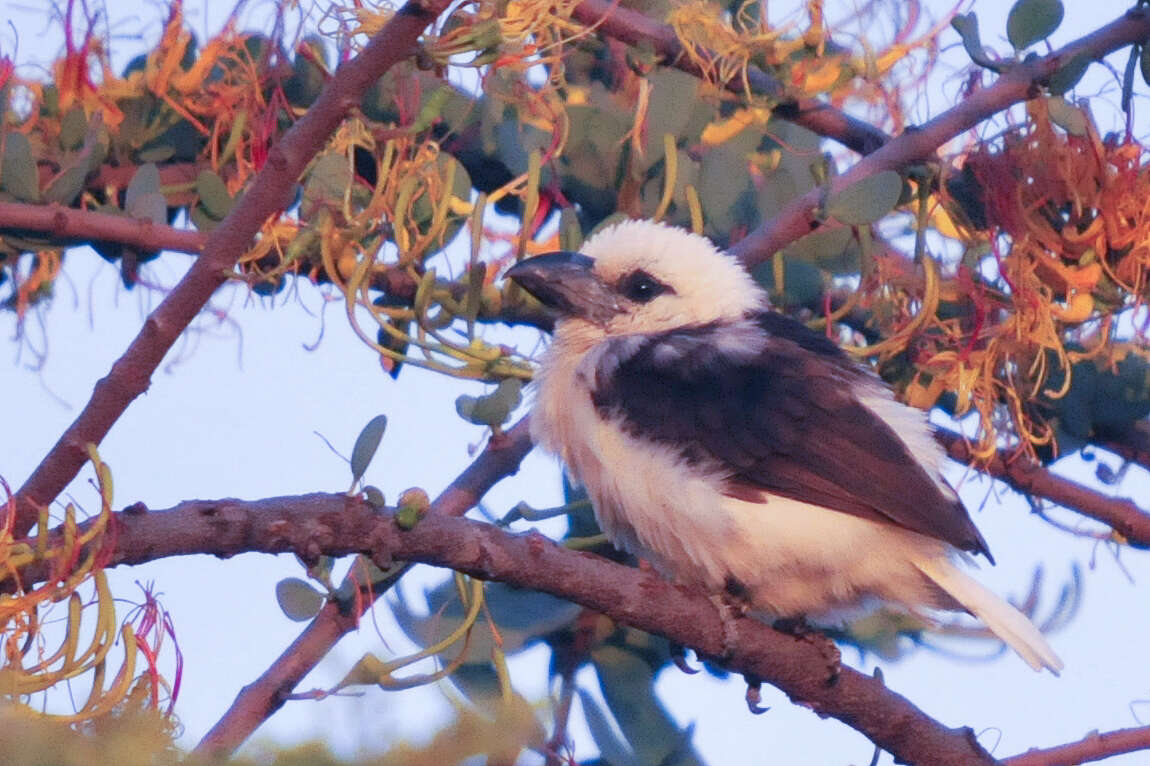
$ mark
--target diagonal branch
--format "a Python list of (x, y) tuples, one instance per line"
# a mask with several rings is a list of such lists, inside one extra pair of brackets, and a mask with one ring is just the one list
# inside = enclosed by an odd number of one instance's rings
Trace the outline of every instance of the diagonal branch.
[(1010, 757), (1002, 761), (1003, 766), (1075, 766), (1082, 763), (1102, 760), (1109, 757), (1142, 750), (1150, 749), (1150, 725), (1100, 733), (1096, 731), (1086, 736), (1080, 741), (1046, 749), (1031, 749), (1024, 753)]
[[(278, 710), (306, 675), (310, 673), (344, 635), (358, 628), (360, 616), (403, 575), (405, 567), (382, 583), (376, 583), (369, 593), (362, 593), (362, 609), (358, 612), (334, 601), (329, 602), (283, 653), (254, 681), (243, 688), (227, 711), (197, 745), (196, 752), (216, 759), (228, 757), (268, 718)], [(499, 438), (493, 439), (471, 465), (450, 484), (430, 506), (429, 513), (446, 516), (460, 516), (475, 505), (496, 482), (516, 472), (520, 463), (531, 448), (527, 421), (523, 420)]]
[[(672, 28), (636, 10), (620, 6), (616, 0), (583, 0), (572, 10), (572, 18), (604, 35), (628, 44), (651, 46), (665, 64), (697, 76), (702, 76), (703, 72), (696, 62), (686, 55), (683, 46)], [(778, 116), (808, 129), (815, 133), (835, 140), (860, 154), (869, 154), (885, 144), (890, 138), (882, 130), (866, 122), (850, 116), (827, 103), (811, 98), (801, 98), (797, 100), (784, 99), (774, 111)], [(786, 88), (777, 79), (751, 64), (747, 67), (746, 80), (752, 93), (774, 100), (786, 98)], [(744, 95), (743, 82), (739, 80), (728, 83), (726, 87), (737, 95)], [(714, 53), (700, 51), (700, 55), (718, 58)]]
[[(1131, 500), (1107, 496), (1069, 479), (1057, 476), (1038, 464), (1021, 458), (1012, 461), (1001, 451), (985, 464), (976, 464), (976, 468), (1002, 480), (1023, 494), (1046, 499), (1071, 510), (1109, 525), (1130, 545), (1137, 548), (1150, 548), (1150, 514)], [(968, 445), (960, 435), (946, 431), (938, 431), (935, 436), (947, 449), (950, 457), (965, 464), (971, 464), (973, 457)]]
[(173, 344), (229, 276), (267, 218), (290, 204), (296, 182), (306, 165), (369, 87), (395, 64), (412, 54), (421, 33), (447, 6), (450, 0), (408, 0), (355, 58), (340, 68), (305, 115), (269, 151), (267, 161), (246, 193), (222, 223), (206, 239), (203, 254), (149, 317), (136, 337), (104, 378), (97, 382), (86, 406), (16, 493), (17, 515), (14, 532), (21, 535), (32, 527), (40, 512), (73, 480), (87, 459), (86, 444), (100, 443), (132, 401), (148, 388), (151, 376)]
[(1044, 57), (1037, 57), (1015, 64), (992, 85), (971, 94), (957, 105), (915, 129), (908, 130), (860, 160), (844, 174), (835, 178), (827, 187), (817, 188), (792, 201), (773, 219), (764, 223), (730, 249), (749, 267), (765, 262), (776, 252), (822, 225), (817, 215), (821, 200), (883, 170), (901, 170), (914, 163), (934, 158), (936, 152), (944, 143), (1014, 104), (1042, 95), (1041, 85), (1063, 66), (1079, 57), (1095, 61), (1116, 50), (1146, 40), (1150, 35), (1150, 11), (1140, 7), (1129, 10), (1120, 18)]
[[(251, 500), (190, 501), (161, 512), (116, 513), (117, 534), (105, 554), (109, 567), (176, 555), (207, 554), (228, 557), (242, 552), (295, 553), (306, 557), (366, 553), (385, 569), (397, 560), (442, 566), (486, 579), (544, 591), (603, 613), (613, 619), (665, 637), (723, 662), (730, 670), (767, 681), (819, 715), (833, 717), (858, 730), (901, 762), (944, 766), (995, 763), (969, 728), (948, 729), (873, 677), (843, 666), (837, 676), (819, 643), (773, 630), (758, 620), (733, 614), (703, 594), (675, 585), (652, 572), (618, 564), (591, 554), (571, 551), (534, 532), (515, 536), (493, 525), (436, 513), (427, 515), (410, 531), (401, 531), (390, 514), (378, 512), (361, 499), (337, 493)], [(280, 687), (261, 694), (249, 724), (270, 713), (287, 688)], [(314, 640), (332, 642), (342, 634), (326, 609), (326, 632)], [(474, 501), (475, 487), (452, 489), (461, 504)], [(238, 741), (220, 739), (220, 753)], [(297, 674), (305, 670), (302, 662), (285, 669)]]

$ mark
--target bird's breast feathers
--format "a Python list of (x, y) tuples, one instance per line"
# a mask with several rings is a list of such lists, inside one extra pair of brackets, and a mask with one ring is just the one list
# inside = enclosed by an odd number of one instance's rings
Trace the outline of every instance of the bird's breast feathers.
[[(641, 556), (678, 581), (717, 591), (737, 582), (757, 607), (777, 615), (820, 615), (855, 606), (869, 595), (881, 595), (859, 584), (881, 582), (895, 594), (927, 602), (932, 599), (917, 575), (909, 571), (896, 549), (917, 544), (942, 552), (945, 544), (902, 529), (757, 489), (751, 497), (730, 490), (730, 470), (716, 461), (694, 459), (680, 448), (634, 433), (620, 417), (595, 406), (597, 384), (643, 345), (643, 338), (604, 343), (583, 356), (567, 355), (560, 342), (551, 348), (539, 379), (531, 426), (537, 443), (560, 456), (574, 479), (586, 487), (602, 528), (617, 546)], [(674, 342), (654, 352), (671, 360)], [(883, 550), (892, 555), (874, 556), (875, 550)], [(686, 343), (680, 343), (679, 353), (686, 354)], [(677, 357), (675, 364), (690, 363)]]

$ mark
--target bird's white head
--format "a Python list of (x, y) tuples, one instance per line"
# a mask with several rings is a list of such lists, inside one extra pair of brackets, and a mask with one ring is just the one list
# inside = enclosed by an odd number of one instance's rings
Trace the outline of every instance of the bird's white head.
[(586, 241), (578, 253), (553, 253), (526, 260), (513, 267), (507, 275), (561, 315), (555, 337), (591, 344), (606, 337), (640, 333), (653, 333), (723, 321), (737, 321), (768, 306), (766, 294), (734, 257), (717, 249), (707, 238), (673, 227), (646, 220), (630, 220), (605, 228)]

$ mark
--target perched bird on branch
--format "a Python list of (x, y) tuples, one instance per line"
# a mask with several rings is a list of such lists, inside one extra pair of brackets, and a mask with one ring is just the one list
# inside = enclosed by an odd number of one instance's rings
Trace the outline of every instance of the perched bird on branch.
[(930, 610), (968, 611), (1036, 669), (1062, 670), (1062, 662), (1027, 617), (959, 569), (954, 560), (991, 552), (956, 495), (939, 474), (943, 451), (932, 437), (925, 413), (896, 402), (885, 383), (823, 336), (769, 309), (766, 294), (733, 257), (719, 251), (706, 238), (650, 221), (628, 221), (598, 232), (577, 252), (550, 253), (520, 262), (507, 275), (560, 315), (539, 373), (531, 427), (537, 444), (560, 456), (575, 479), (587, 488), (601, 527), (616, 546), (645, 558), (668, 577), (718, 593), (734, 594), (763, 616), (820, 620), (876, 602), (893, 604), (923, 616)]

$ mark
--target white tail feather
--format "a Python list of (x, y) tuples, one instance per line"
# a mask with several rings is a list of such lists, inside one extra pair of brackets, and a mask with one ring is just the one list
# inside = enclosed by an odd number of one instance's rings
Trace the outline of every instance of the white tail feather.
[(945, 558), (936, 557), (913, 561), (918, 569), (985, 624), (987, 628), (1008, 645), (1029, 665), (1036, 671), (1047, 668), (1056, 676), (1063, 669), (1064, 664), (1047, 642), (1041, 632), (1018, 610), (970, 577)]

